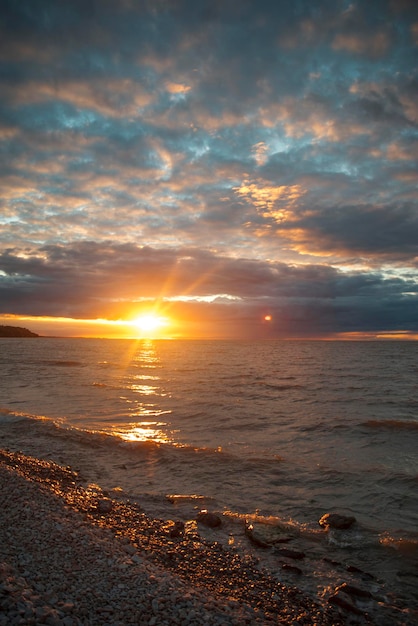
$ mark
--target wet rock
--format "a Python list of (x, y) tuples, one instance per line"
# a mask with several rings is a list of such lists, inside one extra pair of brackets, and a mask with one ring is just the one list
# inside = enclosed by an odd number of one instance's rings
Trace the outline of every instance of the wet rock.
[(356, 606), (349, 601), (348, 599), (344, 598), (343, 593), (338, 592), (328, 597), (328, 603), (338, 606), (346, 611), (353, 613), (357, 615), (364, 615), (364, 612)]
[(284, 571), (295, 574), (299, 576), (303, 574), (303, 571), (298, 567), (294, 565), (291, 565), (287, 563), (283, 563), (282, 565), (281, 563), (281, 569)]
[(200, 538), (197, 527), (197, 524), (195, 520), (187, 520), (189, 521), (185, 522), (184, 529), (184, 534), (187, 539), (194, 540), (200, 540)]
[(337, 513), (327, 513), (320, 518), (319, 523), (320, 526), (326, 529), (332, 528), (336, 529), (341, 530), (349, 529), (356, 521), (355, 517), (351, 516), (347, 516), (341, 515)]
[(270, 547), (282, 543), (286, 543), (292, 540), (297, 535), (297, 531), (288, 525), (282, 524), (270, 524), (255, 523), (251, 524), (246, 524), (245, 533), (252, 543), (260, 547)]
[(202, 524), (211, 528), (216, 528), (222, 526), (222, 520), (218, 515), (208, 512), (205, 508), (198, 513), (197, 518), (197, 522)]
[(343, 583), (342, 585), (338, 586), (335, 590), (337, 593), (341, 591), (351, 596), (360, 598), (369, 599), (373, 597), (370, 591), (357, 587), (348, 583)]
[(374, 580), (375, 578), (372, 574), (368, 573), (357, 567), (352, 565), (348, 565), (346, 568), (347, 572), (352, 573), (356, 573), (360, 574), (363, 579), (366, 580)]
[(306, 556), (304, 552), (290, 549), (286, 548), (276, 548), (278, 547), (274, 548), (274, 553), (284, 557), (299, 560), (303, 559)]
[(342, 566), (342, 563), (328, 557), (324, 557), (323, 556), (322, 561), (336, 567)]
[(177, 538), (183, 535), (185, 527), (184, 522), (178, 521), (168, 520), (163, 527), (163, 529), (170, 538)]
[(107, 498), (102, 498), (97, 502), (96, 511), (100, 514), (104, 515), (110, 513), (113, 507), (113, 503), (111, 499)]

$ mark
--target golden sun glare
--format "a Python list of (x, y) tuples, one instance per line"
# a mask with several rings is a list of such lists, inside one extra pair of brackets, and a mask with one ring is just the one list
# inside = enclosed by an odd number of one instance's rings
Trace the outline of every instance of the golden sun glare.
[(136, 328), (141, 336), (149, 337), (153, 337), (158, 336), (162, 328), (168, 324), (168, 320), (165, 318), (153, 313), (148, 313), (137, 317), (131, 322)]

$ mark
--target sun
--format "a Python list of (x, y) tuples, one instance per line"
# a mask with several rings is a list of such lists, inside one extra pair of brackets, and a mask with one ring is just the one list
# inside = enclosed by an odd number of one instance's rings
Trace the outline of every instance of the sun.
[(166, 318), (153, 313), (148, 313), (137, 317), (131, 322), (136, 328), (139, 332), (141, 336), (148, 338), (158, 336), (158, 335), (162, 328), (168, 324), (168, 320)]

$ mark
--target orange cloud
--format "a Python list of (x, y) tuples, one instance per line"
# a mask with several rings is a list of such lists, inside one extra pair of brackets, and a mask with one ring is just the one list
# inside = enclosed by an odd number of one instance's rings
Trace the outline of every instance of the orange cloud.
[(386, 155), (388, 159), (396, 161), (401, 160), (413, 160), (418, 159), (418, 142), (414, 142), (413, 144), (408, 146), (393, 142), (387, 148)]
[(106, 115), (119, 117), (128, 114), (138, 114), (138, 108), (144, 108), (153, 102), (154, 97), (138, 82), (126, 78), (124, 79), (97, 79), (93, 81), (70, 81), (44, 82), (34, 81), (28, 82), (18, 88), (14, 88), (12, 97), (15, 104), (24, 104), (54, 100), (60, 100), (71, 104), (80, 109), (91, 109)]
[(282, 105), (273, 104), (271, 107), (260, 109), (260, 122), (264, 127), (274, 128), (280, 125), (284, 128), (286, 136), (297, 139), (310, 134), (317, 140), (326, 140), (332, 142), (337, 142), (359, 134), (370, 134), (370, 130), (367, 126), (335, 118), (322, 102), (313, 102), (308, 99), (300, 100), (287, 98)]
[(380, 57), (386, 53), (390, 45), (390, 40), (387, 33), (381, 32), (375, 33), (368, 33), (367, 36), (363, 34), (356, 34), (352, 33), (348, 34), (339, 33), (334, 39), (332, 46), (334, 50), (343, 50), (352, 53), (363, 55), (368, 55), (374, 58)]
[(279, 223), (285, 221), (291, 220), (293, 210), (297, 205), (297, 201), (307, 192), (299, 185), (283, 186), (274, 186), (261, 183), (263, 182), (251, 183), (245, 180), (240, 187), (234, 188), (235, 193), (255, 206), (257, 210), (263, 217), (272, 218)]
[(188, 93), (191, 89), (191, 87), (190, 86), (185, 84), (172, 82), (168, 82), (167, 84), (166, 82), (166, 88), (169, 93), (174, 95), (175, 94), (184, 94)]
[(268, 148), (265, 142), (259, 142), (253, 146), (253, 148), (252, 152), (254, 156), (254, 158), (258, 166), (262, 166), (263, 165), (267, 162), (268, 158)]

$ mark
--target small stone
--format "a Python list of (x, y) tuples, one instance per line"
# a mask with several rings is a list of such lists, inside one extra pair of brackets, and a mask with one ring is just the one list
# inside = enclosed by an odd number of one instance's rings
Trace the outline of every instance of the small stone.
[(356, 521), (355, 517), (351, 516), (346, 516), (335, 513), (327, 513), (320, 518), (319, 523), (320, 526), (326, 529), (332, 528), (340, 530), (344, 530), (350, 528)]
[(360, 598), (372, 598), (372, 595), (370, 591), (357, 587), (348, 583), (344, 583), (335, 589), (336, 592), (342, 591), (351, 596), (356, 596)]
[(290, 549), (286, 548), (274, 548), (274, 553), (279, 555), (285, 557), (298, 560), (302, 559), (306, 556), (304, 552)]
[(222, 520), (218, 515), (208, 512), (205, 508), (198, 513), (197, 518), (197, 522), (202, 524), (211, 528), (216, 528), (222, 526)]
[(275, 524), (254, 523), (246, 525), (245, 532), (251, 542), (260, 547), (270, 547), (277, 544), (286, 543), (290, 541), (296, 537), (298, 533), (294, 528), (287, 524), (281, 523)]
[(375, 578), (372, 574), (368, 573), (357, 567), (352, 565), (348, 565), (346, 568), (347, 572), (352, 573), (360, 574), (361, 578), (364, 580), (374, 580)]
[(197, 528), (197, 524), (195, 520), (190, 520), (185, 523), (184, 528), (184, 534), (188, 539), (195, 540), (199, 540), (199, 534)]
[(328, 603), (338, 606), (346, 611), (351, 612), (357, 615), (364, 615), (364, 612), (347, 600), (338, 592), (328, 598)]
[(111, 499), (107, 498), (103, 498), (99, 500), (97, 504), (96, 509), (99, 514), (106, 514), (110, 513), (113, 507), (113, 503)]
[(298, 576), (303, 574), (303, 571), (298, 567), (294, 565), (286, 564), (288, 563), (283, 563), (281, 566), (282, 570), (284, 571), (298, 575)]
[(181, 521), (176, 521), (168, 520), (164, 526), (163, 528), (164, 530), (170, 538), (177, 538), (183, 535), (184, 531), (184, 523)]

